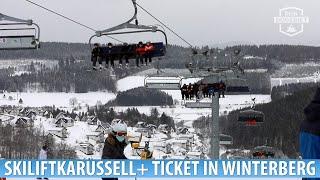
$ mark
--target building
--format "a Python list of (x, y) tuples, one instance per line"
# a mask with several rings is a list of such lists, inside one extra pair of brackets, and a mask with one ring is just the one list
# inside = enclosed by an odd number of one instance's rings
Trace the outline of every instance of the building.
[(72, 118), (66, 117), (62, 117), (58, 119), (55, 121), (56, 128), (57, 127), (73, 127), (74, 125), (74, 120)]
[(94, 153), (94, 147), (91, 143), (87, 142), (82, 142), (84, 143), (79, 143), (78, 149), (82, 152), (87, 155), (93, 155)]

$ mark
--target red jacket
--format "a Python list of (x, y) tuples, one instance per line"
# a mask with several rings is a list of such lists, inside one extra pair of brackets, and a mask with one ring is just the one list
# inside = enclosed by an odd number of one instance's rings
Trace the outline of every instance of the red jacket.
[(136, 52), (138, 55), (142, 55), (146, 54), (145, 46), (144, 48), (143, 46), (141, 47), (138, 46), (136, 49)]
[(146, 45), (145, 47), (145, 51), (149, 53), (150, 52), (154, 51), (154, 47), (151, 43), (150, 45)]

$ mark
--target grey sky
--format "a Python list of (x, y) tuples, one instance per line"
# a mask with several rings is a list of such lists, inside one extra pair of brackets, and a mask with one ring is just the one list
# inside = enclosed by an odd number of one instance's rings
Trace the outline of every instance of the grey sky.
[[(199, 46), (204, 45), (210, 45), (229, 42), (247, 42), (259, 44), (265, 43), (297, 44), (320, 45), (319, 33), (320, 19), (318, 9), (320, 2), (319, 0), (136, 0), (143, 6), (165, 22), (191, 43)], [(129, 18), (133, 12), (132, 6), (130, 0), (34, 0), (34, 1), (59, 12), (71, 18), (76, 19), (83, 23), (96, 29), (104, 29), (121, 23)], [(0, 12), (6, 14), (17, 17), (34, 19), (41, 27), (42, 33), (42, 41), (85, 42), (87, 42), (93, 32), (47, 12), (32, 5), (23, 0), (1, 0), (0, 7)], [(278, 10), (285, 7), (296, 7), (304, 9), (304, 15), (310, 17), (310, 23), (305, 25), (303, 33), (293, 37), (290, 37), (279, 33), (278, 25), (273, 23), (273, 17), (280, 15)], [(132, 42), (149, 39), (154, 40), (159, 40), (162, 38), (161, 34), (147, 34), (149, 35), (131, 36), (118, 36), (117, 38)], [(140, 23), (147, 24), (158, 24), (149, 17), (144, 12), (140, 11), (139, 17)], [(169, 43), (174, 44), (185, 45), (184, 43), (167, 31), (169, 36)]]

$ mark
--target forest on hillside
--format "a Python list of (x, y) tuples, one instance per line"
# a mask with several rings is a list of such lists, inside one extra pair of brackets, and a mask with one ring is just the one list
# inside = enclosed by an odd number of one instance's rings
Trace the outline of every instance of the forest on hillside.
[(111, 101), (106, 104), (109, 106), (158, 106), (173, 105), (173, 101), (172, 97), (167, 94), (166, 93), (159, 90), (149, 89), (142, 87), (138, 87), (140, 88), (136, 88), (128, 90), (123, 92), (119, 92), (116, 97), (116, 99)]
[[(260, 68), (272, 69), (277, 67), (278, 63), (300, 63), (310, 61), (319, 62), (320, 58), (320, 47), (295, 45), (242, 45), (226, 47), (225, 49), (212, 48), (207, 46), (197, 48), (200, 55), (193, 56), (192, 49), (174, 45), (168, 45), (166, 56), (161, 59), (159, 63), (159, 67), (176, 68), (184, 68), (187, 63), (197, 60), (199, 64), (206, 65), (215, 65), (222, 66), (231, 65), (232, 62), (236, 61), (240, 61), (242, 66), (247, 69)], [(36, 50), (0, 51), (0, 59), (40, 59), (59, 60), (63, 60), (71, 57), (78, 60), (83, 60), (90, 64), (91, 51), (88, 44), (80, 43), (41, 42), (41, 49)], [(241, 49), (240, 57), (235, 57), (232, 52), (236, 49)], [(200, 52), (208, 51), (208, 56), (202, 56)], [(252, 56), (252, 58), (241, 58), (244, 56)]]
[[(250, 149), (258, 146), (265, 145), (277, 148), (281, 150), (291, 158), (297, 158), (299, 155), (299, 141), (298, 137), (300, 124), (304, 118), (304, 108), (309, 104), (313, 97), (316, 90), (316, 87), (305, 86), (299, 90), (280, 99), (274, 100), (267, 104), (257, 105), (255, 109), (261, 111), (265, 114), (265, 122), (262, 124), (255, 127), (247, 126), (244, 124), (237, 121), (238, 116), (240, 111), (239, 110), (231, 112), (228, 116), (220, 117), (220, 131), (225, 134), (231, 135), (233, 137), (234, 143), (231, 147), (238, 148), (245, 148)], [(207, 127), (211, 127), (210, 123), (211, 119), (208, 117), (203, 117), (194, 122), (193, 126), (206, 132)], [(278, 88), (272, 91), (282, 91), (286, 88), (282, 89)], [(282, 94), (279, 92), (273, 92), (273, 94)], [(207, 130), (208, 135), (209, 130)]]
[(51, 92), (68, 92), (85, 93), (91, 91), (108, 90), (114, 92), (116, 91), (115, 81), (111, 77), (106, 75), (107, 72), (96, 72), (86, 71), (86, 70), (81, 63), (77, 62), (73, 59), (68, 59), (64, 60), (59, 60), (57, 67), (49, 68), (44, 65), (41, 65), (40, 69), (36, 70), (35, 65), (32, 61), (29, 67), (28, 66), (29, 73), (23, 73), (19, 76), (13, 75), (14, 71), (14, 68), (2, 69), (0, 71), (0, 89), (5, 90), (10, 92), (14, 92), (18, 91), (21, 92), (29, 90), (31, 86), (38, 91)]

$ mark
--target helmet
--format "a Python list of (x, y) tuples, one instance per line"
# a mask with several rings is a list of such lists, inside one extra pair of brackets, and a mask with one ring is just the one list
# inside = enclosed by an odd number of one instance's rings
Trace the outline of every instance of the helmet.
[(127, 127), (126, 123), (121, 120), (116, 119), (118, 120), (113, 120), (112, 124), (111, 125), (112, 131), (115, 132), (127, 132)]

